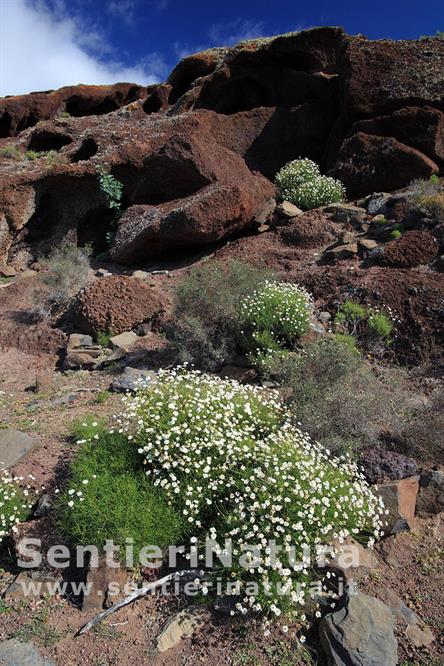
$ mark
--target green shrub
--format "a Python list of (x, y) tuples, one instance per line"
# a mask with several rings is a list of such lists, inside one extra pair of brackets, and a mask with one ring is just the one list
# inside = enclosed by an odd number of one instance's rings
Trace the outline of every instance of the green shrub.
[(370, 365), (366, 363), (347, 337), (337, 336), (326, 338), (309, 346), (304, 352), (273, 359), (269, 366), (269, 376), (291, 390), (289, 405), (294, 417), (313, 438), (336, 453), (348, 451), (354, 455), (363, 447), (377, 444), (381, 432), (392, 429), (396, 431), (401, 423), (397, 415), (402, 411), (404, 395), (401, 376), (393, 371), (381, 377), (376, 376)]
[(101, 331), (96, 334), (96, 340), (97, 344), (103, 347), (108, 347), (109, 345), (110, 340), (115, 334), (111, 332), (107, 331)]
[(40, 158), (45, 156), (45, 152), (41, 151), (40, 151), (29, 150), (25, 152), (25, 156), (29, 161), (33, 161)]
[(29, 488), (21, 488), (20, 483), (21, 479), (13, 476), (8, 471), (2, 471), (0, 478), (0, 545), (18, 523), (27, 519), (33, 506), (33, 501), (30, 495)]
[[(274, 539), (281, 546), (288, 544), (294, 545), (297, 558), (301, 560), (303, 543), (318, 549), (323, 541), (352, 533), (355, 538), (366, 540), (380, 534), (382, 502), (374, 496), (354, 465), (344, 459), (336, 459), (319, 445), (312, 442), (288, 420), (288, 414), (274, 392), (192, 372), (160, 371), (157, 383), (125, 398), (126, 408), (121, 424), (122, 430), (134, 436), (140, 452), (145, 458), (146, 468), (156, 487), (162, 488), (171, 506), (180, 511), (187, 524), (191, 542), (208, 536), (223, 545), (226, 539), (233, 539), (233, 564), (218, 567), (214, 573), (238, 588), (239, 600), (237, 607), (243, 614), (250, 610), (278, 615), (283, 611), (298, 615), (309, 590), (298, 585), (307, 585), (313, 572), (307, 566), (290, 568), (288, 551), (282, 548), (278, 565), (269, 559), (264, 543)], [(260, 568), (242, 568), (238, 560), (242, 553), (248, 558), (250, 550), (246, 543), (260, 550)], [(252, 593), (247, 587), (251, 580), (259, 585), (259, 593)], [(202, 583), (202, 594), (214, 594), (208, 583)], [(284, 594), (279, 595), (276, 588), (283, 586)]]
[(397, 239), (400, 238), (402, 234), (400, 230), (399, 229), (395, 229), (390, 233), (390, 237), (393, 239)]
[(179, 363), (191, 363), (204, 370), (216, 370), (230, 354), (234, 353), (241, 338), (242, 323), (240, 309), (240, 304), (247, 295), (251, 293), (266, 280), (273, 278), (273, 273), (267, 269), (259, 268), (237, 261), (231, 261), (227, 265), (211, 262), (193, 267), (179, 284), (175, 292), (174, 320), (167, 330), (168, 337), (174, 343)]
[(388, 340), (393, 332), (393, 323), (386, 314), (378, 312), (372, 312), (367, 319), (367, 324), (369, 335), (377, 339)]
[(55, 505), (55, 515), (58, 528), (73, 546), (82, 545), (95, 545), (100, 550), (108, 539), (121, 547), (120, 554), (123, 559), (127, 539), (134, 539), (134, 557), (138, 558), (141, 548), (148, 545), (155, 545), (162, 549), (179, 541), (184, 528), (184, 522), (180, 515), (167, 504), (159, 489), (155, 489), (143, 470), (140, 456), (131, 440), (117, 433), (108, 432), (100, 423), (88, 420), (83, 427), (79, 423), (75, 426), (77, 435), (80, 435), (80, 448), (71, 466), (69, 486), (58, 498)]
[(273, 352), (281, 349), (292, 348), (298, 339), (308, 331), (311, 313), (313, 309), (311, 295), (302, 287), (295, 284), (266, 281), (263, 285), (246, 297), (240, 304), (241, 315), (244, 327), (243, 336), (244, 344), (247, 350), (254, 353)]
[(8, 145), (0, 148), (0, 157), (2, 157), (14, 159), (21, 159), (22, 156), (19, 149), (16, 146)]
[(304, 158), (290, 162), (282, 168), (277, 174), (275, 180), (276, 184), (284, 198), (304, 210), (307, 210), (329, 204), (345, 200), (345, 189), (341, 182), (330, 177), (321, 175), (317, 164), (311, 160)]
[(394, 329), (394, 323), (391, 317), (386, 313), (375, 310), (350, 300), (346, 300), (340, 306), (334, 319), (335, 331), (348, 336), (354, 336), (361, 346), (365, 349), (375, 352), (382, 350), (391, 343), (391, 339)]
[(89, 276), (89, 257), (91, 252), (89, 247), (80, 248), (72, 242), (64, 241), (50, 253), (48, 257), (40, 260), (43, 270), (40, 275), (42, 288), (33, 293), (34, 307), (34, 313), (39, 317), (58, 315), (66, 309), (74, 297), (85, 285)]

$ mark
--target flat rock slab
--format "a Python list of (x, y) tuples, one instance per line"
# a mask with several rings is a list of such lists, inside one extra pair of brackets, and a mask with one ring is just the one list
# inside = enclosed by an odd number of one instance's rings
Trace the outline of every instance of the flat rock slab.
[(154, 384), (157, 378), (155, 371), (137, 369), (127, 366), (124, 369), (121, 375), (114, 379), (110, 387), (112, 391), (120, 393), (133, 392), (142, 384)]
[(202, 628), (205, 623), (209, 621), (211, 613), (206, 609), (198, 607), (191, 607), (180, 611), (168, 620), (161, 630), (156, 639), (156, 644), (157, 650), (161, 653), (165, 652), (176, 645), (184, 638), (192, 636), (195, 632)]
[(41, 655), (35, 645), (31, 642), (21, 642), (15, 639), (11, 639), (0, 643), (0, 662), (1, 666), (56, 666), (55, 662)]
[(0, 430), (0, 469), (8, 469), (16, 464), (30, 452), (40, 445), (40, 441), (36, 436), (27, 434), (14, 429), (7, 429), (5, 430)]

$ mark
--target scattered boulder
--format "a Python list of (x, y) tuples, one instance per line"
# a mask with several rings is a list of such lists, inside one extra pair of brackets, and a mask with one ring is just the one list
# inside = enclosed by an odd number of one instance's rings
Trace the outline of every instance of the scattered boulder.
[(126, 366), (121, 375), (114, 379), (110, 387), (112, 391), (120, 393), (134, 392), (141, 383), (149, 382), (151, 384), (156, 381), (156, 373), (152, 371), (139, 369)]
[(350, 243), (342, 243), (342, 241), (339, 245), (335, 245), (331, 247), (326, 249), (324, 253), (324, 257), (329, 261), (333, 261), (334, 262), (339, 260), (351, 258), (358, 254), (358, 244), (354, 242)]
[(0, 428), (0, 469), (4, 470), (14, 466), (22, 459), (40, 445), (40, 439), (35, 435), (30, 435), (14, 429), (9, 428), (4, 430)]
[(378, 244), (375, 240), (367, 238), (359, 238), (358, 241), (358, 248), (364, 252), (370, 252), (375, 249), (378, 248)]
[(162, 628), (155, 641), (158, 652), (163, 653), (178, 644), (183, 638), (190, 637), (206, 623), (208, 622), (210, 615), (209, 611), (201, 607), (190, 607), (176, 613), (172, 618), (170, 618)]
[(436, 256), (438, 252), (438, 243), (430, 232), (418, 230), (405, 232), (401, 237), (390, 242), (384, 247), (383, 256), (384, 264), (393, 267), (406, 268), (410, 268), (431, 262)]
[(397, 654), (397, 641), (394, 634), (395, 626), (395, 618), (390, 608), (377, 599), (359, 593), (348, 596), (342, 608), (324, 617), (319, 624), (321, 643), (327, 655), (328, 663), (331, 666), (394, 666), (398, 663)]
[(161, 299), (158, 292), (140, 279), (123, 276), (114, 275), (100, 279), (87, 286), (78, 299), (73, 316), (79, 328), (92, 335), (99, 332), (110, 332), (116, 335), (124, 332), (143, 322), (152, 320), (159, 316), (163, 308)]
[(281, 217), (290, 219), (299, 216), (304, 212), (302, 210), (290, 202), (285, 200), (277, 206), (276, 209), (277, 214)]
[(68, 350), (76, 349), (82, 347), (89, 347), (93, 345), (93, 340), (91, 336), (77, 333), (72, 333), (69, 337), (67, 346)]
[(124, 352), (128, 352), (134, 345), (137, 341), (138, 337), (137, 334), (132, 331), (126, 331), (115, 336), (111, 337), (109, 342), (113, 349), (120, 350)]
[(386, 516), (387, 525), (384, 529), (386, 535), (411, 529), (415, 524), (415, 512), (416, 500), (419, 488), (419, 476), (411, 476), (401, 480), (384, 483), (377, 486), (376, 491), (382, 497), (385, 507), (389, 512)]
[(99, 346), (95, 348), (91, 346), (86, 348), (79, 348), (67, 353), (64, 360), (64, 368), (72, 370), (81, 369), (93, 369), (102, 355), (103, 351)]
[(331, 214), (331, 217), (334, 222), (343, 223), (348, 223), (353, 225), (359, 227), (366, 215), (366, 211), (364, 208), (350, 204), (342, 203), (344, 204), (333, 204), (326, 207), (324, 212)]

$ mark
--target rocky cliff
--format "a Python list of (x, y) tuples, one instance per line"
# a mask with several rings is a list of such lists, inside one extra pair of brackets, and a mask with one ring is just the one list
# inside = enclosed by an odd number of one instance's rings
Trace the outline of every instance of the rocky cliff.
[(165, 83), (146, 88), (128, 83), (111, 86), (79, 86), (0, 100), (0, 174), (0, 263), (22, 269), (64, 236), (103, 249), (112, 218), (96, 178), (97, 165), (107, 165), (124, 186), (123, 211), (110, 252), (115, 262), (133, 263), (162, 252), (210, 243), (249, 229), (254, 220), (259, 218), (275, 193), (272, 181), (277, 170), (290, 160), (304, 155), (320, 163), (322, 170), (343, 180), (350, 199), (377, 190), (392, 190), (407, 185), (413, 178), (427, 178), (444, 169), (444, 41), (431, 38), (418, 41), (370, 41), (360, 36), (350, 37), (339, 28), (319, 28), (306, 31), (240, 43), (232, 48), (213, 49), (187, 57), (178, 64)]

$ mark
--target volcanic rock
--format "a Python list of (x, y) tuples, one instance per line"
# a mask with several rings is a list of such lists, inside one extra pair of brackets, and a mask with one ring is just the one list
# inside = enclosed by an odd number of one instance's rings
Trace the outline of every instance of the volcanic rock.
[(411, 268), (423, 264), (427, 264), (434, 259), (438, 251), (438, 244), (432, 234), (426, 231), (408, 231), (399, 238), (390, 242), (384, 247), (383, 256), (384, 263), (389, 266), (403, 268)]
[(145, 321), (149, 321), (159, 316), (163, 308), (158, 292), (141, 280), (130, 277), (114, 275), (96, 281), (85, 288), (78, 299), (73, 316), (79, 329), (91, 334), (106, 332), (117, 334), (122, 333)]
[(370, 190), (376, 191), (384, 188), (392, 190), (402, 187), (417, 177), (426, 179), (440, 171), (436, 163), (417, 150), (390, 137), (386, 138), (358, 132), (351, 137), (345, 140), (339, 152), (335, 165), (330, 173), (334, 177), (342, 181), (345, 186), (349, 197), (358, 197), (364, 195)]

